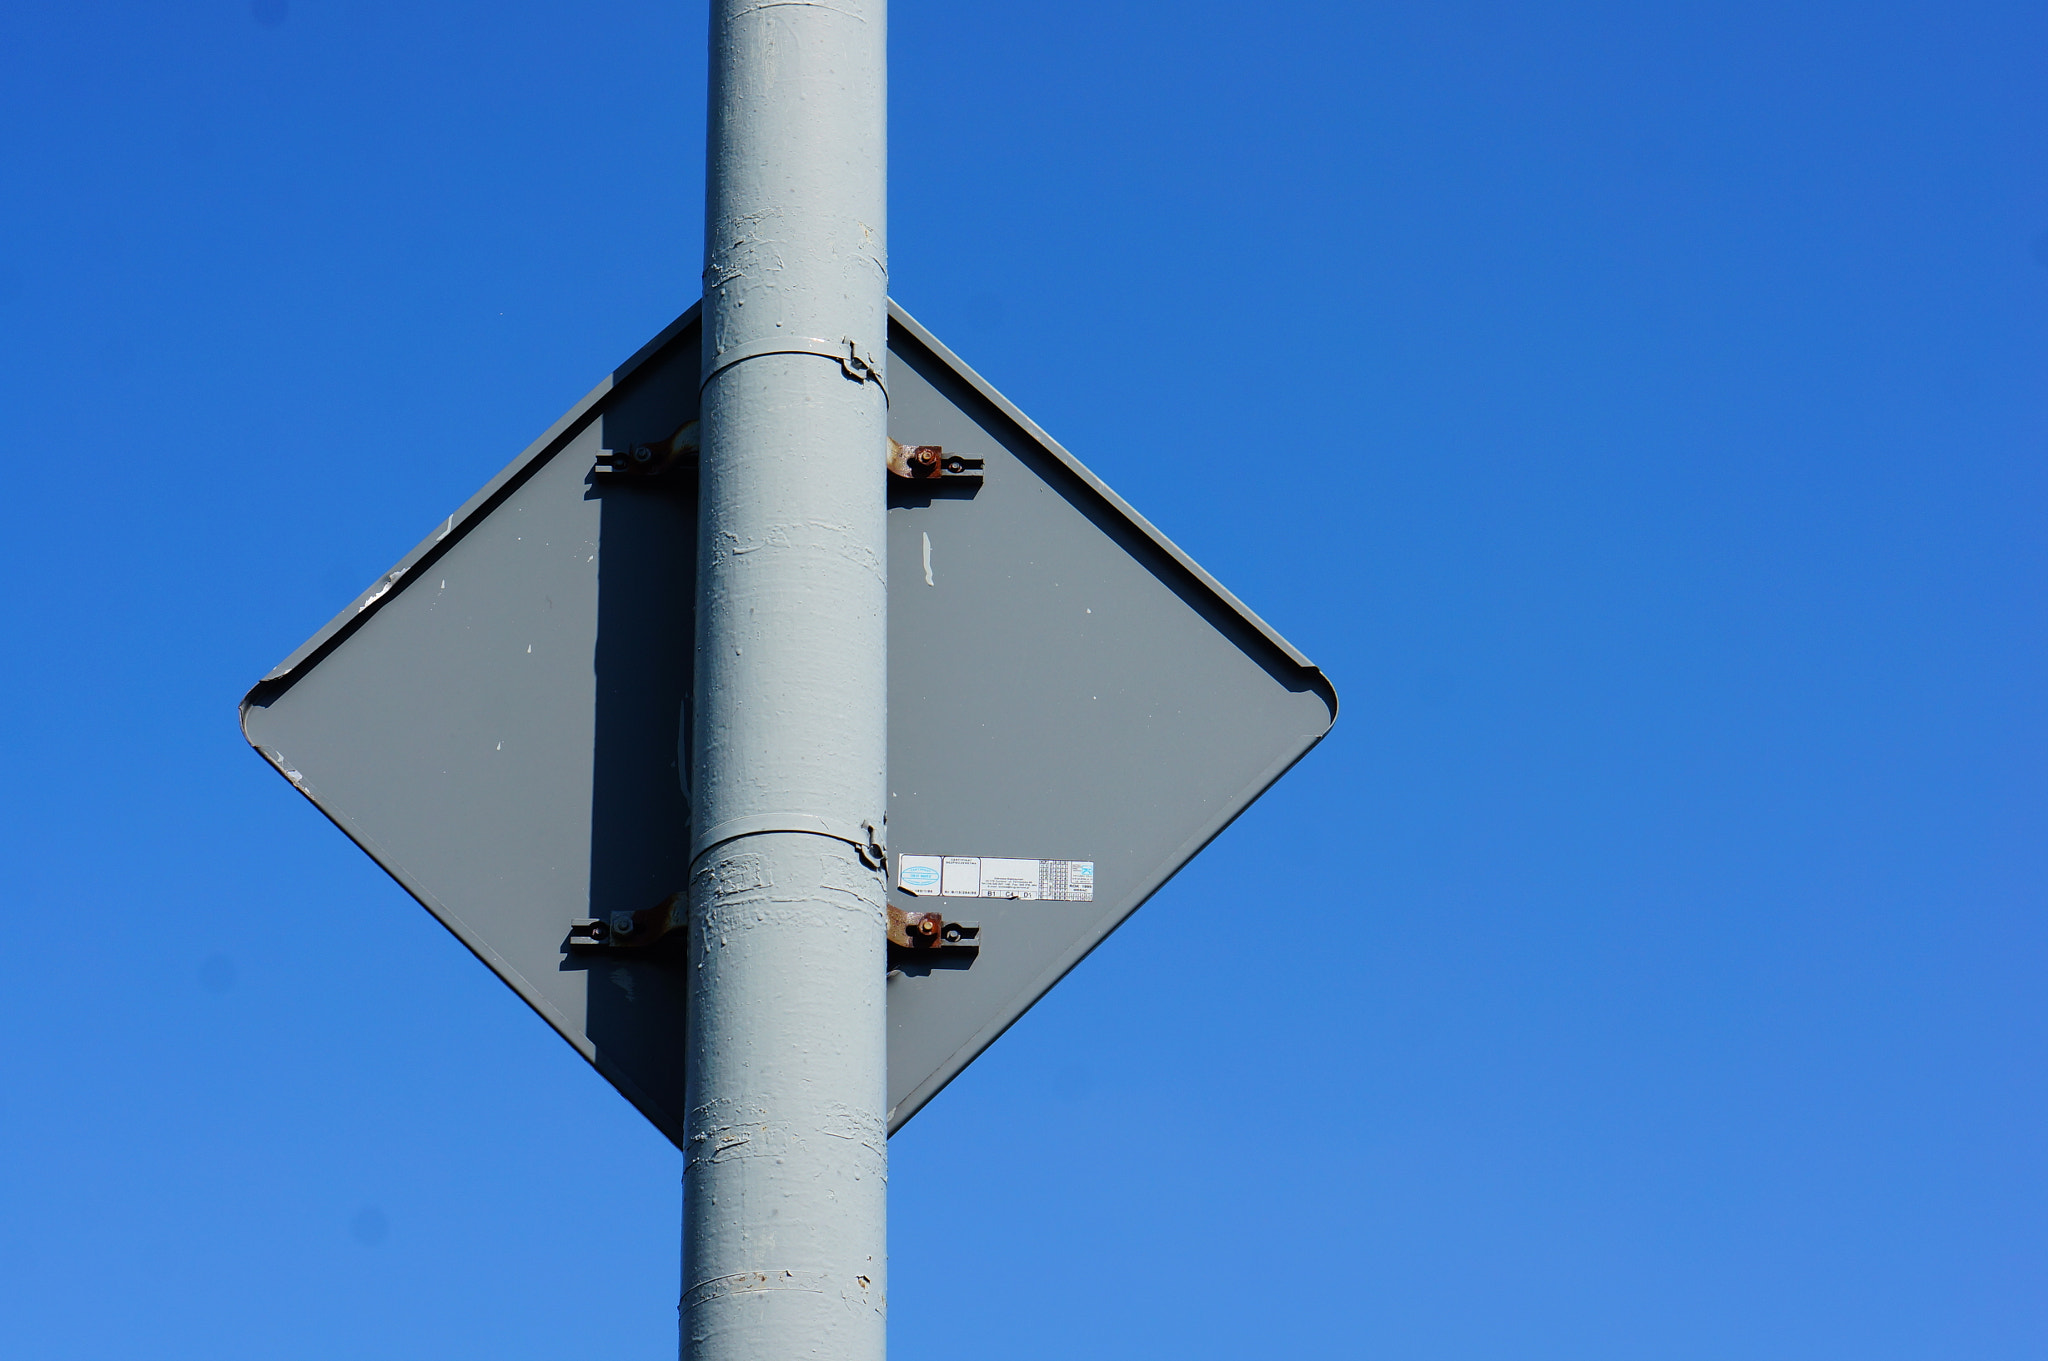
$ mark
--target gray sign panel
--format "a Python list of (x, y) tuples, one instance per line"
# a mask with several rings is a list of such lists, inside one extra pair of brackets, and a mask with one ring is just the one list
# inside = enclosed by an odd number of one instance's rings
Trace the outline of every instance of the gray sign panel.
[[(698, 413), (698, 331), (694, 307), (611, 376), (245, 697), (243, 730), (255, 748), (508, 983), (674, 1141), (682, 1137), (684, 991), (678, 941), (639, 952), (571, 949), (570, 923), (651, 908), (685, 885), (691, 828), (679, 752), (690, 688), (696, 504), (687, 468), (644, 483), (596, 472), (611, 452), (665, 443)], [(891, 902), (981, 925), (978, 954), (918, 956), (889, 975), (891, 1130), (902, 1124), (1317, 741), (1334, 721), (1336, 698), (1325, 677), (910, 318), (892, 305), (889, 368), (892, 437), (984, 460), (983, 481), (892, 482), (889, 536)]]

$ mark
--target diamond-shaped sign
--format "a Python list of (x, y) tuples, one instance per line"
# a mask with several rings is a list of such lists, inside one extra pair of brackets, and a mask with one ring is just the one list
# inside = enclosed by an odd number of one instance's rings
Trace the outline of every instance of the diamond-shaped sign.
[[(686, 452), (664, 476), (634, 476), (633, 455), (659, 466), (698, 412), (698, 325), (694, 307), (593, 391), (365, 593), (249, 692), (242, 706), (244, 734), (270, 762), (508, 983), (674, 1141), (682, 1138), (684, 984), (678, 949), (581, 948), (571, 935), (634, 913), (644, 923), (687, 881), (691, 829), (680, 755), (690, 689), (697, 504)], [(890, 1129), (900, 1126), (1326, 733), (1336, 696), (1322, 674), (893, 304), (888, 367), (892, 438), (982, 462), (980, 479), (893, 480), (889, 520), (889, 863), (892, 905), (978, 926), (977, 948), (900, 952), (888, 988)]]

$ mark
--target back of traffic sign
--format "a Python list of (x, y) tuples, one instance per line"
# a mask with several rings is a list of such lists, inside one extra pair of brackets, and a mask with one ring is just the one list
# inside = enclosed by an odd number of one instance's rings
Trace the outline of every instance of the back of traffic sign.
[[(670, 920), (692, 856), (684, 738), (688, 725), (697, 517), (687, 432), (697, 415), (698, 331), (694, 307), (601, 384), (364, 594), (254, 687), (242, 705), (249, 742), (511, 986), (673, 1140), (682, 1140), (684, 979), (678, 938), (630, 948), (608, 922), (653, 935)], [(888, 982), (890, 1129), (899, 1127), (1319, 739), (1335, 719), (1335, 694), (1320, 673), (918, 325), (892, 306), (888, 382), (892, 438), (980, 462), (979, 477), (893, 481), (889, 525), (889, 842), (892, 905), (968, 925), (975, 948), (903, 952)]]

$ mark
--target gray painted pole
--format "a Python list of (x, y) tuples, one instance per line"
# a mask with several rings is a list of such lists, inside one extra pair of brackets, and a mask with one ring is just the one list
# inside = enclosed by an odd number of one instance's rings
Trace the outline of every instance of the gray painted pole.
[(805, 4), (712, 0), (699, 585), (696, 645), (682, 1351), (690, 1361), (881, 1360), (886, 1351), (885, 882), (880, 868), (886, 756), (885, 502), (886, 176), (886, 0)]

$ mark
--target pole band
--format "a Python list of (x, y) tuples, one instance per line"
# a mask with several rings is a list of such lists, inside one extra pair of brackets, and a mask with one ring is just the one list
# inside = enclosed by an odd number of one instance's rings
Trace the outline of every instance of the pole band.
[(851, 828), (809, 815), (785, 813), (770, 813), (727, 819), (693, 835), (690, 856), (691, 867), (708, 852), (725, 843), (746, 836), (768, 833), (812, 834), (843, 841), (855, 847), (872, 869), (886, 865), (886, 847), (882, 834), (873, 821)]
[(880, 388), (887, 404), (888, 393), (881, 365), (871, 350), (865, 351), (851, 338), (844, 338), (835, 345), (821, 338), (796, 336), (775, 338), (736, 346), (706, 359), (700, 384), (700, 390), (722, 371), (747, 360), (769, 354), (808, 354), (837, 362), (847, 377), (858, 382), (873, 382)]

